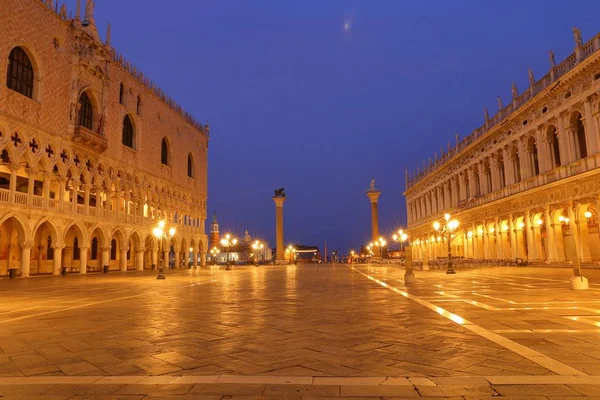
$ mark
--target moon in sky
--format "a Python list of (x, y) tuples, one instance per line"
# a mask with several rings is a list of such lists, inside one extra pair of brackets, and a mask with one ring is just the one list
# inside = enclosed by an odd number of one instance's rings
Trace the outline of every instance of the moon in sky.
[(350, 30), (351, 26), (351, 24), (349, 20), (346, 20), (344, 23), (343, 27), (344, 31), (348, 32)]

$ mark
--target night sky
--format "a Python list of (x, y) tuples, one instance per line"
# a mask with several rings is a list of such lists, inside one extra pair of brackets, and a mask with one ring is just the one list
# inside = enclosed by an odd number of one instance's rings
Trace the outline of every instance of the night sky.
[[(370, 205), (365, 193), (372, 178), (382, 193), (380, 200), (380, 230), (388, 234), (405, 222), (404, 192), (404, 169), (415, 169), (458, 134), (463, 137), (482, 124), (485, 106), (495, 115), (498, 95), (508, 104), (513, 80), (521, 93), (528, 87), (527, 67), (531, 67), (537, 80), (549, 69), (548, 50), (553, 48), (558, 64), (574, 49), (571, 27), (580, 27), (585, 42), (600, 31), (600, 4), (597, 0), (565, 1), (543, 0), (478, 1), (326, 0), (210, 0), (97, 0), (95, 18), (103, 38), (108, 20), (112, 25), (112, 44), (200, 121), (209, 121), (212, 130), (209, 146), (209, 211), (216, 209), (222, 232), (230, 231), (242, 236), (245, 229), (275, 245), (273, 189), (284, 186), (288, 196), (284, 209), (286, 242), (321, 246), (327, 240), (329, 249), (349, 250), (367, 242), (370, 235)], [(74, 9), (75, 0), (69, 0), (70, 10)], [(207, 231), (212, 215), (207, 216)]]

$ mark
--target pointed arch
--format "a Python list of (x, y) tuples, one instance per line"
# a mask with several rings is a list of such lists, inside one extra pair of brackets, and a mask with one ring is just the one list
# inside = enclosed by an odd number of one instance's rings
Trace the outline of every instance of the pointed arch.
[(122, 144), (135, 150), (135, 131), (133, 119), (129, 115), (125, 115), (123, 120), (122, 133)]
[(9, 53), (6, 80), (6, 86), (10, 89), (32, 99), (34, 98), (34, 90), (35, 76), (36, 72), (31, 58), (27, 51), (23, 47), (17, 46), (12, 49)]
[(171, 161), (170, 152), (170, 144), (168, 139), (166, 136), (162, 138), (161, 145), (161, 163), (164, 165), (170, 165)]

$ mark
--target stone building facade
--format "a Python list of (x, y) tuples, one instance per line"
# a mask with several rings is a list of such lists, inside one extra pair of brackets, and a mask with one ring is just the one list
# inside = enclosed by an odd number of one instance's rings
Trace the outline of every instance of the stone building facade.
[[(208, 126), (198, 123), (110, 45), (110, 26), (105, 40), (99, 39), (93, 16), (94, 4), (91, 0), (85, 2), (83, 19), (79, 0), (73, 16), (69, 16), (65, 6), (59, 7), (50, 0), (3, 0), (0, 15), (0, 165), (0, 276), (15, 268), (22, 277), (39, 274), (59, 274), (62, 267), (69, 267), (83, 274), (108, 264), (111, 270), (142, 270), (170, 260), (177, 267), (196, 266), (206, 257), (207, 241), (204, 229), (206, 216)], [(157, 239), (151, 233), (160, 220), (176, 230), (174, 236)]]
[[(584, 43), (578, 30), (574, 28), (575, 51), (557, 66), (550, 50), (550, 71), (538, 81), (534, 79), (533, 72), (529, 69), (529, 87), (520, 95), (513, 83), (511, 102), (505, 107), (498, 98), (499, 110), (492, 118), (485, 110), (485, 124), (468, 136), (445, 149), (420, 170), (407, 176), (406, 200), (410, 238), (416, 258), (435, 258), (447, 256), (447, 242), (431, 227), (434, 221), (442, 221), (446, 212), (461, 223), (451, 238), (452, 255), (476, 259), (495, 259), (506, 260), (520, 258), (533, 262), (552, 263), (570, 261), (576, 253), (582, 262), (600, 262), (600, 241), (598, 229), (598, 212), (600, 208), (600, 87), (600, 34)], [(571, 234), (575, 240), (566, 240)]]

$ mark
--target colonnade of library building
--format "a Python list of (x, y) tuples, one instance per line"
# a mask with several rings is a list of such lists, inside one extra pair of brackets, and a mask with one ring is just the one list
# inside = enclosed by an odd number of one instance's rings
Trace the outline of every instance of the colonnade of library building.
[[(511, 104), (504, 106), (499, 100), (499, 112), (491, 118), (485, 111), (485, 124), (471, 134), (444, 150), (415, 174), (407, 174), (406, 198), (409, 230), (417, 257), (447, 257), (447, 237), (434, 232), (431, 224), (448, 213), (459, 221), (459, 227), (450, 237), (453, 255), (466, 258), (506, 260), (520, 258), (533, 262), (566, 262), (577, 255), (582, 262), (600, 262), (600, 240), (598, 234), (598, 214), (600, 203), (600, 53), (600, 34), (584, 44), (576, 35), (576, 51), (559, 65), (552, 64), (550, 72), (536, 82), (530, 70), (530, 86), (520, 96), (514, 84)], [(574, 247), (571, 236), (578, 245)]]

